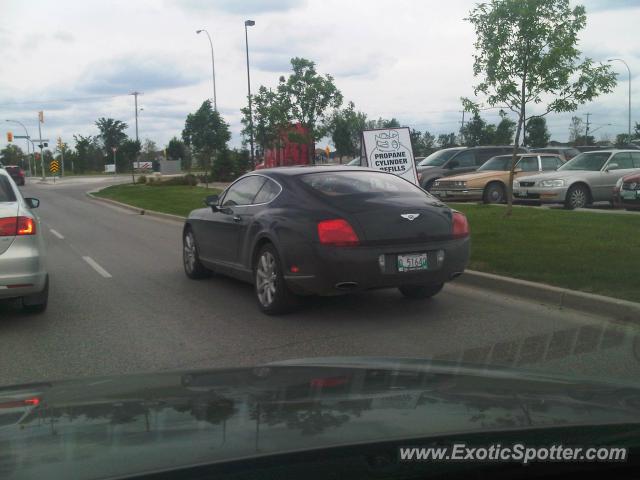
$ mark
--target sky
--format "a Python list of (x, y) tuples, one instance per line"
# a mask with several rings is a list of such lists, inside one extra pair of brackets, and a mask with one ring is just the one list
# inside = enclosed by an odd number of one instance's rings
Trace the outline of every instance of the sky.
[[(206, 98), (212, 98), (211, 50), (205, 34), (196, 35), (196, 29), (207, 29), (213, 39), (218, 109), (232, 128), (231, 146), (240, 146), (240, 109), (246, 103), (247, 91), (244, 20), (251, 19), (257, 23), (248, 30), (252, 89), (277, 85), (279, 76), (288, 74), (292, 56), (300, 56), (315, 61), (320, 74), (331, 74), (346, 101), (352, 101), (371, 118), (396, 117), (403, 125), (437, 134), (459, 131), (461, 116), (460, 96), (473, 97), (473, 28), (463, 20), (477, 2), (463, 0), (249, 0), (2, 0), (0, 31), (2, 58), (0, 65), (0, 149), (6, 145), (6, 131), (23, 134), (22, 127), (3, 121), (7, 119), (23, 121), (33, 139), (38, 137), (37, 111), (44, 110), (43, 138), (61, 139), (73, 146), (73, 134), (96, 135), (95, 119), (108, 116), (128, 123), (128, 135), (135, 138), (133, 91), (139, 91), (139, 139), (151, 139), (161, 148), (182, 131), (187, 114), (196, 110)], [(601, 62), (612, 56), (626, 60), (632, 72), (632, 121), (640, 121), (640, 86), (636, 76), (640, 69), (640, 35), (636, 35), (640, 11), (640, 0), (583, 0), (589, 18), (578, 45), (584, 55)], [(611, 64), (620, 75), (615, 91), (579, 108), (574, 114), (551, 114), (546, 119), (554, 140), (567, 141), (571, 116), (589, 114), (596, 140), (627, 131), (628, 72), (621, 62)], [(490, 122), (497, 122), (497, 111), (487, 111), (482, 115)], [(25, 141), (15, 140), (23, 149)]]

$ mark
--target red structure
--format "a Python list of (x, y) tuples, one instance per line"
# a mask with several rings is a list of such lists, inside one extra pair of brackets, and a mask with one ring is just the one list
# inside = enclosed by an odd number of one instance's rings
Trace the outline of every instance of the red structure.
[(280, 136), (280, 148), (275, 148), (266, 149), (264, 153), (264, 159), (262, 163), (256, 165), (256, 169), (269, 168), (284, 166), (301, 165), (308, 165), (313, 155), (315, 145), (312, 143), (297, 143), (289, 139), (289, 135), (292, 133), (299, 137), (308, 136), (308, 130), (299, 123), (290, 127), (288, 131), (284, 131)]

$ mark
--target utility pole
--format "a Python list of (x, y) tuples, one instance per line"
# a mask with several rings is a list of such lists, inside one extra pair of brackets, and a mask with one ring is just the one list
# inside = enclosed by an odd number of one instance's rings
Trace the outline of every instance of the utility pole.
[(465, 110), (463, 110), (459, 113), (462, 113), (462, 115), (460, 133), (460, 137), (461, 143), (464, 143), (464, 133), (465, 115)]
[(43, 143), (41, 129), (41, 125), (44, 121), (44, 116), (43, 111), (39, 111), (38, 114), (38, 120), (39, 138), (40, 142), (39, 144), (41, 160), (42, 180), (44, 181), (46, 177), (45, 176), (44, 160), (43, 149)]
[[(130, 94), (134, 96), (135, 118), (135, 130), (136, 142), (139, 146), (138, 120), (138, 103), (137, 99), (141, 92), (135, 91)], [(132, 179), (132, 183), (135, 183), (134, 170), (134, 162), (132, 159), (131, 169)], [(136, 154), (136, 161), (138, 160), (138, 156)]]
[(586, 118), (586, 122), (585, 139), (585, 144), (588, 145), (589, 143), (588, 136), (589, 138), (589, 130), (590, 124), (589, 117), (593, 114), (587, 113), (585, 114)]
[(255, 168), (254, 141), (252, 110), (251, 87), (250, 80), (249, 57), (248, 43), (248, 39), (247, 26), (255, 26), (255, 21), (251, 20), (247, 20), (244, 22), (245, 32), (246, 58), (247, 68), (248, 95), (249, 117), (250, 141), (251, 157), (252, 167)]

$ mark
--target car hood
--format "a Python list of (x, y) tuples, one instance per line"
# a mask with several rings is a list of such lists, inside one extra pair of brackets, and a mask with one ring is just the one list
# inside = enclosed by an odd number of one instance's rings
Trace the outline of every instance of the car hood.
[(329, 359), (309, 359), (268, 364), (252, 368), (182, 372), (99, 378), (0, 388), (0, 419), (10, 409), (11, 419), (0, 423), (0, 478), (75, 478), (110, 477), (271, 454), (370, 442), (488, 432), (550, 428), (562, 425), (613, 425), (636, 424), (640, 416), (640, 390), (633, 385), (603, 383), (517, 371), (409, 359), (337, 358)]
[(447, 177), (442, 180), (449, 181), (468, 181), (479, 180), (498, 177), (509, 174), (509, 172), (499, 171), (483, 171), (479, 172), (476, 172)]

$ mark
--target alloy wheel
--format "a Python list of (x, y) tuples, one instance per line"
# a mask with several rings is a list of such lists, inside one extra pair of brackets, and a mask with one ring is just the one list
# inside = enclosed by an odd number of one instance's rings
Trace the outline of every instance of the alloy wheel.
[(269, 307), (273, 302), (275, 298), (277, 290), (277, 266), (275, 258), (271, 252), (265, 251), (259, 258), (256, 270), (256, 282), (258, 299), (264, 307)]
[(574, 188), (570, 193), (570, 203), (573, 208), (583, 208), (587, 203), (587, 195), (583, 188)]
[(186, 270), (190, 273), (193, 273), (195, 269), (196, 259), (196, 249), (193, 235), (190, 231), (184, 236), (183, 249), (183, 259)]

